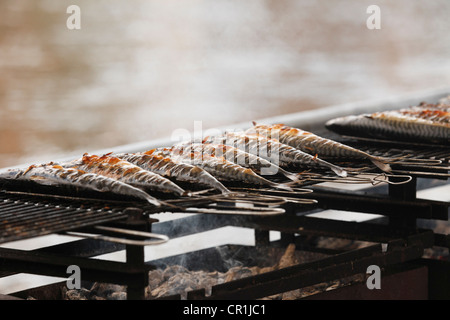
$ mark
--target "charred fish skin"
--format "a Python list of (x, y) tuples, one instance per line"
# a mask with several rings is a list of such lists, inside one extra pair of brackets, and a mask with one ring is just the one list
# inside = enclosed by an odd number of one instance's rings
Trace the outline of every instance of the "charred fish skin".
[(195, 152), (187, 152), (184, 150), (174, 148), (174, 157), (183, 162), (197, 166), (199, 166), (211, 174), (219, 179), (231, 181), (240, 181), (260, 184), (260, 180), (252, 170), (248, 169), (229, 161), (224, 158), (221, 158), (206, 154)]
[(233, 146), (223, 144), (207, 143), (204, 141), (200, 143), (188, 142), (179, 145), (180, 147), (185, 148), (190, 152), (195, 152), (224, 158), (229, 161), (242, 166), (243, 167), (251, 169), (260, 175), (274, 175), (278, 173), (293, 181), (298, 181), (298, 177), (297, 174), (289, 172), (278, 166), (278, 164), (271, 162), (259, 156), (242, 150)]
[(176, 160), (198, 166), (205, 170), (218, 179), (222, 181), (231, 181), (263, 186), (267, 186), (287, 190), (292, 190), (288, 185), (275, 183), (260, 176), (250, 169), (234, 163), (222, 157), (218, 157), (206, 154), (207, 153), (188, 152), (183, 148), (174, 146), (170, 148), (163, 148), (157, 151), (163, 154), (168, 155)]
[(209, 137), (206, 141), (210, 143), (222, 143), (228, 145), (228, 144), (251, 154), (255, 154), (268, 161), (277, 161), (280, 167), (311, 168), (315, 168), (330, 169), (339, 176), (346, 177), (348, 172), (344, 169), (310, 154), (283, 143), (275, 139), (269, 139), (263, 136), (256, 134), (247, 134), (243, 132), (232, 132), (223, 136)]
[(88, 172), (90, 172), (106, 176), (126, 183), (142, 189), (174, 194), (178, 196), (182, 196), (189, 195), (186, 191), (171, 181), (155, 173), (143, 169), (129, 162), (110, 155), (99, 156), (95, 155), (84, 154), (82, 158), (65, 164), (62, 166), (76, 168)]
[(199, 183), (219, 191), (223, 194), (230, 194), (231, 192), (223, 184), (202, 168), (186, 163), (177, 162), (170, 158), (162, 155), (154, 154), (155, 150), (150, 150), (142, 153), (126, 154), (116, 154), (117, 157), (130, 162), (144, 169), (167, 177), (174, 178), (175, 180), (193, 183)]
[(371, 129), (374, 125), (373, 120), (369, 115), (362, 115), (358, 116), (354, 115), (349, 116), (341, 117), (330, 120), (326, 122), (325, 127), (331, 131), (341, 135), (356, 136), (371, 138), (383, 138), (386, 133), (383, 129), (380, 133), (379, 131)]
[(417, 105), (418, 106), (413, 106), (413, 108), (422, 108), (436, 110), (440, 110), (446, 112), (450, 112), (450, 96), (448, 96), (446, 97), (441, 99), (436, 103), (428, 103), (424, 101)]
[(429, 118), (436, 117), (436, 112), (423, 113), (419, 114), (414, 111), (390, 111), (377, 113), (342, 117), (330, 120), (326, 123), (326, 127), (330, 130), (339, 134), (378, 139), (393, 139), (411, 142), (434, 143), (450, 145), (450, 126), (445, 117), (441, 116), (438, 120)]
[(407, 109), (403, 109), (399, 111), (402, 115), (409, 116), (413, 118), (417, 118), (431, 121), (437, 123), (450, 124), (450, 111), (448, 111), (434, 107), (430, 108), (426, 107), (412, 107)]
[(383, 171), (390, 172), (391, 170), (390, 166), (382, 158), (373, 156), (360, 150), (338, 142), (330, 139), (324, 138), (310, 132), (282, 124), (267, 125), (254, 123), (254, 126), (247, 130), (247, 133), (257, 133), (270, 138), (274, 137), (281, 142), (318, 157), (326, 159), (330, 158), (335, 159), (351, 159), (368, 160), (375, 164), (379, 168)]
[(135, 197), (145, 200), (155, 206), (161, 206), (161, 202), (140, 189), (114, 179), (93, 173), (86, 172), (73, 168), (65, 168), (59, 165), (34, 165), (30, 166), (26, 169), (13, 169), (0, 174), (0, 179), (31, 181), (40, 184), (53, 186), (66, 185), (83, 189), (101, 192), (110, 192), (114, 194)]

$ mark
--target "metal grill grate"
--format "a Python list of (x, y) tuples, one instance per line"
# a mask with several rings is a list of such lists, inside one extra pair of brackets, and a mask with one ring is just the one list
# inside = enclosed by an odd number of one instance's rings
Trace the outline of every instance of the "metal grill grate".
[(0, 191), (0, 235), (0, 243), (24, 239), (94, 225), (113, 221), (125, 218), (122, 208), (117, 208), (111, 209), (106, 202), (78, 202), (67, 200), (63, 201), (21, 194), (4, 191)]

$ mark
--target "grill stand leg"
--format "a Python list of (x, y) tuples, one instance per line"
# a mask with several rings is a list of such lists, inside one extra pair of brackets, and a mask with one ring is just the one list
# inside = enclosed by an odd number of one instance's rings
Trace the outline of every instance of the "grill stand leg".
[[(127, 300), (145, 300), (145, 290), (149, 283), (148, 270), (145, 266), (145, 255), (143, 246), (129, 245), (125, 245), (126, 253), (126, 263), (132, 268), (137, 268), (142, 271), (129, 276), (129, 280), (127, 284)], [(138, 208), (128, 208), (124, 211), (128, 214), (128, 225), (135, 227), (133, 229), (149, 232), (151, 231), (151, 223), (154, 221), (144, 219), (142, 210)]]
[[(415, 200), (416, 198), (417, 179), (416, 177), (412, 177), (411, 181), (408, 182), (403, 184), (389, 184), (389, 195), (397, 199), (406, 200)], [(401, 182), (403, 178), (391, 177), (389, 178), (391, 182)]]
[[(416, 177), (412, 177), (412, 180), (407, 183), (403, 184), (389, 184), (388, 188), (389, 196), (396, 199), (408, 201), (412, 201), (416, 199), (417, 179)], [(389, 224), (393, 226), (398, 227), (415, 228), (417, 223), (416, 218), (412, 217), (408, 217), (407, 213), (399, 217), (389, 217)], [(390, 181), (395, 182), (400, 182), (402, 178), (390, 177)]]
[(255, 246), (258, 247), (265, 247), (270, 245), (270, 238), (269, 231), (267, 230), (263, 230), (255, 229)]
[[(286, 232), (281, 232), (280, 235), (280, 242), (283, 246), (287, 246), (290, 244), (295, 242), (295, 234)], [(296, 208), (295, 204), (291, 203), (287, 203), (284, 207), (286, 213), (284, 214), (294, 216), (296, 213)]]
[[(254, 232), (255, 240), (255, 247), (264, 247), (270, 245), (270, 230), (264, 230), (255, 228)], [(295, 234), (287, 232), (280, 232), (280, 242), (283, 246), (287, 246), (291, 243), (295, 242)], [(283, 206), (287, 215), (295, 215), (296, 211), (295, 208), (295, 204), (289, 203)]]
[(134, 275), (130, 276), (129, 281), (127, 285), (127, 300), (145, 300), (145, 290), (147, 286), (148, 282), (148, 273), (144, 265), (145, 264), (144, 253), (144, 247), (142, 246), (126, 245), (126, 263), (133, 267), (140, 267), (143, 271)]

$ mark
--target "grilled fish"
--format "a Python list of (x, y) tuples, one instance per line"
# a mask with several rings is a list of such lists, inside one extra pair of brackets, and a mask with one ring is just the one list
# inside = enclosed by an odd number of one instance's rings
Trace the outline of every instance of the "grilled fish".
[(59, 165), (48, 164), (42, 165), (32, 165), (25, 169), (13, 169), (0, 173), (0, 179), (8, 180), (27, 181), (34, 182), (42, 185), (55, 186), (65, 185), (82, 189), (103, 192), (108, 192), (115, 194), (135, 197), (143, 199), (156, 206), (160, 206), (161, 202), (140, 189), (114, 179), (97, 174), (73, 168), (65, 168)]
[(418, 106), (417, 104), (417, 108), (421, 108), (434, 109), (450, 112), (450, 96), (447, 97), (442, 99), (440, 99), (438, 103), (434, 104), (423, 102), (421, 102)]
[(268, 125), (258, 124), (254, 122), (254, 126), (247, 130), (246, 133), (256, 133), (264, 136), (268, 138), (273, 138), (278, 140), (282, 143), (289, 145), (303, 151), (325, 159), (332, 158), (337, 159), (341, 158), (349, 159), (369, 160), (379, 168), (386, 172), (390, 172), (391, 168), (388, 163), (389, 160), (380, 157), (374, 156), (357, 149), (327, 138), (321, 137), (310, 132), (288, 126), (281, 124)]
[(161, 175), (165, 177), (172, 178), (178, 181), (193, 183), (198, 183), (212, 188), (224, 194), (230, 194), (231, 192), (219, 181), (209, 173), (200, 167), (185, 163), (175, 161), (168, 157), (156, 154), (155, 154), (155, 149), (144, 152), (136, 153), (115, 154), (115, 156), (134, 164), (144, 169)]
[(433, 122), (448, 124), (450, 123), (450, 112), (443, 109), (432, 107), (427, 107), (421, 106), (423, 107), (413, 107), (405, 109), (402, 109), (398, 111), (400, 114), (414, 118), (424, 119), (425, 120), (429, 120)]
[(189, 195), (186, 191), (168, 179), (157, 174), (143, 169), (138, 166), (109, 154), (101, 156), (84, 154), (82, 158), (62, 165), (65, 167), (70, 167), (106, 176), (123, 182), (142, 189), (174, 194), (178, 196), (185, 196)]
[(361, 137), (380, 139), (394, 139), (403, 141), (442, 144), (446, 145), (450, 145), (450, 132), (449, 113), (444, 111), (439, 110), (423, 109), (419, 110), (415, 109), (390, 111), (359, 115), (355, 115), (333, 119), (326, 123), (326, 128), (339, 134)]
[(194, 165), (202, 168), (221, 181), (231, 181), (271, 187), (286, 190), (293, 190), (288, 184), (282, 184), (271, 181), (257, 174), (249, 168), (246, 168), (227, 160), (223, 157), (217, 157), (205, 153), (193, 152), (188, 153), (185, 149), (175, 146), (168, 148), (160, 148), (155, 150), (156, 154), (167, 156), (177, 161)]
[(189, 142), (180, 144), (178, 145), (189, 153), (194, 152), (210, 155), (218, 157), (223, 157), (227, 160), (243, 167), (251, 169), (260, 175), (272, 175), (279, 173), (293, 181), (298, 181), (298, 175), (287, 171), (274, 163), (269, 161), (254, 154), (246, 152), (238, 148), (224, 144), (206, 143), (205, 141), (201, 143)]
[(235, 147), (249, 153), (257, 155), (268, 161), (274, 161), (282, 167), (315, 168), (330, 169), (339, 176), (346, 177), (347, 173), (345, 169), (307, 153), (274, 139), (270, 139), (258, 134), (247, 134), (243, 132), (229, 132), (222, 136), (210, 137), (203, 140), (212, 143), (219, 143)]

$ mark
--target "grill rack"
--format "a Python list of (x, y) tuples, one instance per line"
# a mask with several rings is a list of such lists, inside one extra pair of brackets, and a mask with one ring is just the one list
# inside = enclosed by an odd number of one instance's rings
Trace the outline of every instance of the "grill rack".
[[(286, 203), (285, 199), (275, 195), (259, 196), (243, 195), (235, 197), (229, 196), (225, 198), (217, 195), (204, 196), (195, 198), (176, 199), (164, 200), (170, 206), (155, 207), (143, 202), (116, 200), (110, 200), (72, 196), (54, 195), (46, 193), (35, 193), (7, 190), (0, 190), (0, 219), (2, 223), (0, 227), (0, 243), (22, 240), (54, 233), (60, 233), (72, 231), (71, 235), (77, 233), (82, 236), (83, 229), (95, 227), (98, 234), (104, 229), (101, 225), (128, 220), (133, 217), (144, 218), (151, 214), (163, 212), (182, 212), (192, 214), (198, 213), (202, 214), (249, 215), (278, 215), (285, 212), (279, 205)], [(312, 199), (302, 199), (302, 195), (310, 190), (294, 194), (297, 198), (289, 200), (305, 205), (317, 203)], [(248, 204), (246, 206), (236, 206), (236, 203)], [(142, 245), (149, 245), (145, 241)], [(120, 242), (125, 240), (115, 239)], [(124, 229), (123, 234), (128, 233)]]
[(119, 220), (126, 218), (126, 214), (118, 208), (110, 209), (107, 204), (98, 201), (92, 202), (79, 203), (74, 207), (74, 200), (63, 200), (54, 198), (33, 196), (27, 193), (21, 193), (9, 192), (4, 190), (0, 192), (0, 218), (2, 222), (0, 226), (0, 243), (30, 238), (84, 227), (97, 224)]
[[(258, 298), (260, 294), (273, 293), (273, 284), (277, 285), (276, 290), (286, 290), (290, 288), (292, 281), (302, 281), (306, 284), (312, 281), (321, 281), (340, 274), (348, 274), (362, 271), (363, 266), (369, 262), (378, 263), (386, 268), (399, 263), (420, 259), (424, 249), (433, 246), (450, 247), (450, 240), (448, 235), (435, 234), (429, 230), (416, 229), (416, 219), (429, 219), (448, 220), (448, 203), (418, 200), (415, 196), (418, 178), (447, 179), (449, 155), (448, 149), (436, 150), (421, 147), (414, 150), (421, 150), (420, 159), (441, 159), (445, 161), (433, 168), (401, 165), (397, 169), (411, 174), (413, 180), (403, 184), (389, 184), (389, 195), (385, 196), (375, 195), (371, 196), (364, 192), (347, 192), (325, 189), (315, 185), (318, 181), (311, 180), (304, 184), (311, 187), (314, 192), (302, 194), (301, 199), (308, 198), (318, 199), (318, 204), (313, 208), (324, 209), (352, 210), (368, 213), (381, 213), (389, 218), (388, 226), (347, 222), (332, 222), (315, 220), (306, 216), (297, 216), (302, 212), (307, 214), (311, 208), (292, 202), (288, 202), (281, 205), (287, 213), (280, 217), (232, 216), (219, 214), (213, 215), (201, 215), (194, 217), (206, 222), (192, 229), (189, 219), (182, 222), (184, 226), (178, 226), (176, 235), (163, 228), (163, 224), (154, 224), (150, 221), (141, 221), (131, 224), (147, 231), (151, 230), (166, 234), (171, 238), (229, 225), (250, 227), (255, 229), (255, 240), (258, 245), (270, 245), (268, 234), (269, 230), (279, 230), (282, 234), (282, 240), (299, 241), (292, 235), (299, 232), (300, 225), (302, 234), (322, 235), (375, 241), (381, 244), (388, 244), (389, 252), (385, 252), (378, 244), (369, 249), (338, 255), (316, 264), (292, 268), (293, 273), (286, 275), (286, 270), (250, 279), (245, 279), (214, 287), (212, 296), (206, 296), (203, 290), (188, 293), (189, 299), (206, 299), (244, 297)], [(150, 262), (144, 263), (142, 246), (124, 245), (116, 244), (112, 245), (93, 239), (81, 240), (89, 252), (89, 256), (125, 248), (127, 252), (127, 261), (124, 265), (110, 262), (102, 262), (98, 266), (77, 257), (86, 255), (80, 248), (72, 249), (67, 245), (58, 246), (32, 253), (31, 257), (25, 253), (7, 249), (0, 249), (0, 261), (6, 270), (17, 270), (39, 274), (66, 275), (62, 268), (68, 264), (78, 264), (85, 272), (86, 279), (124, 284), (128, 286), (129, 299), (143, 299), (143, 289), (149, 281), (146, 274), (153, 266)], [(73, 213), (101, 216), (106, 213), (110, 215), (107, 221), (96, 220), (64, 229), (44, 229), (36, 226), (36, 230), (47, 233), (66, 231), (73, 229), (89, 232), (98, 224), (115, 225), (130, 225), (130, 215), (124, 211), (132, 205), (139, 207), (140, 203), (120, 202), (113, 202), (114, 206), (105, 206), (105, 201), (92, 201), (84, 209), (61, 205), (62, 196), (54, 199), (46, 199), (48, 208), (66, 209)], [(18, 193), (7, 193), (7, 197), (14, 197), (14, 202), (1, 197), (5, 205), (10, 205), (16, 201), (32, 214), (40, 212), (31, 201), (27, 202), (27, 195)], [(397, 155), (398, 148), (378, 147), (364, 143), (361, 148), (382, 155)], [(262, 195), (280, 195), (279, 191), (269, 190), (260, 190)], [(340, 182), (334, 176), (322, 174), (329, 181)], [(364, 168), (367, 173), (376, 173), (375, 168), (368, 166)], [(104, 243), (98, 250), (93, 249), (97, 242)], [(293, 196), (292, 194), (280, 194), (286, 198)], [(38, 232), (32, 236), (29, 232), (30, 237), (43, 234)], [(68, 199), (76, 203), (77, 199)], [(69, 255), (74, 251), (75, 257)], [(319, 273), (311, 273), (312, 269)], [(393, 182), (396, 178), (389, 177)]]

